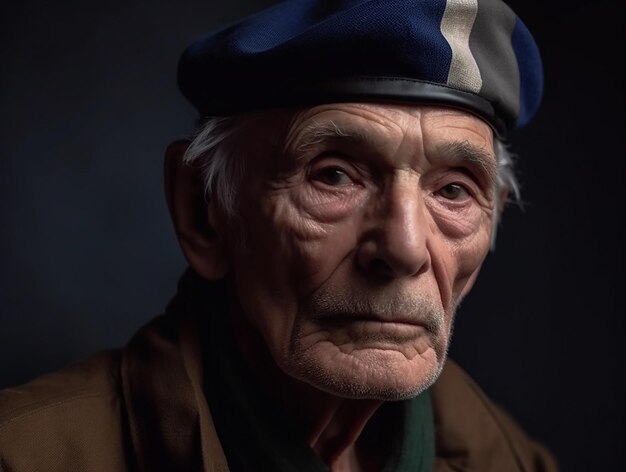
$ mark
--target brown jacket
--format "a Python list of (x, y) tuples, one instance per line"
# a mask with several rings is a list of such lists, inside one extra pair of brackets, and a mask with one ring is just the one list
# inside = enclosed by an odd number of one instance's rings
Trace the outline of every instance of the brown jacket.
[[(96, 471), (109, 472), (139, 470), (144, 471), (227, 471), (228, 467), (203, 393), (201, 358), (192, 320), (166, 315), (158, 318), (142, 329), (123, 350), (102, 353), (59, 372), (47, 375), (21, 387), (0, 392), (0, 472), (42, 471)], [(510, 418), (491, 403), (472, 380), (454, 362), (448, 361), (441, 376), (431, 390), (436, 430), (436, 471), (555, 471), (556, 465), (544, 449), (526, 437)]]

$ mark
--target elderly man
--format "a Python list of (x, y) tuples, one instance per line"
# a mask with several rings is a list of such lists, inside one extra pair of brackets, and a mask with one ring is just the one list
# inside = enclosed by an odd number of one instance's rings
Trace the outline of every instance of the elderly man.
[(472, 287), (492, 241), (504, 201), (517, 188), (503, 138), (509, 129), (524, 124), (536, 110), (541, 94), (541, 67), (535, 44), (521, 21), (500, 0), (351, 0), (335, 1), (291, 0), (199, 40), (185, 52), (179, 66), (180, 89), (202, 114), (195, 138), (172, 143), (166, 153), (166, 193), (177, 234), (190, 267), (166, 313), (139, 332), (125, 349), (104, 354), (1, 395), (0, 470), (33, 470), (380, 471), (522, 471), (555, 469), (550, 455), (524, 435), (446, 355), (456, 307)]

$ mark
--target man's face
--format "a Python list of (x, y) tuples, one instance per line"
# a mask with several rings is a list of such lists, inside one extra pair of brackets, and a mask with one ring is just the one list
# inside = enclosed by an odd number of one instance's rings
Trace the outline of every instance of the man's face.
[(439, 107), (356, 104), (330, 104), (288, 115), (274, 111), (255, 121), (255, 129), (244, 137), (246, 176), (241, 187), (239, 214), (245, 249), (235, 244), (228, 248), (230, 277), (246, 324), (260, 334), (275, 362), (284, 373), (336, 395), (354, 398), (400, 399), (416, 394), (434, 382), (444, 362), (456, 305), (470, 288), (489, 247), (496, 167), (491, 129), (477, 117), (461, 111)]

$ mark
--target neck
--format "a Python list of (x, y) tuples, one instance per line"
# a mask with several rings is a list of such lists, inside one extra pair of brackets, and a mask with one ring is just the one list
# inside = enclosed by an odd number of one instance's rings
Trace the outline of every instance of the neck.
[[(337, 471), (368, 470), (372, 464), (357, 448), (358, 440), (367, 423), (382, 403), (376, 400), (353, 400), (341, 399), (327, 395), (328, 398), (308, 402), (310, 406), (314, 406), (316, 410), (308, 420), (307, 440), (310, 446), (331, 469)], [(321, 403), (326, 400), (325, 404)]]
[(278, 368), (259, 335), (241, 326), (235, 326), (237, 346), (244, 360), (251, 369), (260, 385), (274, 401), (302, 432), (307, 443), (328, 466), (334, 472), (379, 470), (382, 457), (371, 457), (371, 451), (359, 451), (358, 441), (366, 425), (383, 402), (379, 400), (341, 398), (322, 391), (287, 375)]

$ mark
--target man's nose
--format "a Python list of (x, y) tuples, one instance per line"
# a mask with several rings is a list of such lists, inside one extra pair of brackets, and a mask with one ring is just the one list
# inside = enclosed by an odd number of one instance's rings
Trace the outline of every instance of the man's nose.
[(430, 222), (424, 200), (419, 185), (413, 184), (395, 185), (386, 192), (373, 218), (374, 223), (366, 233), (359, 246), (358, 263), (362, 269), (373, 275), (387, 279), (408, 276), (414, 276), (427, 271), (431, 264), (431, 257), (428, 245), (430, 228)]

